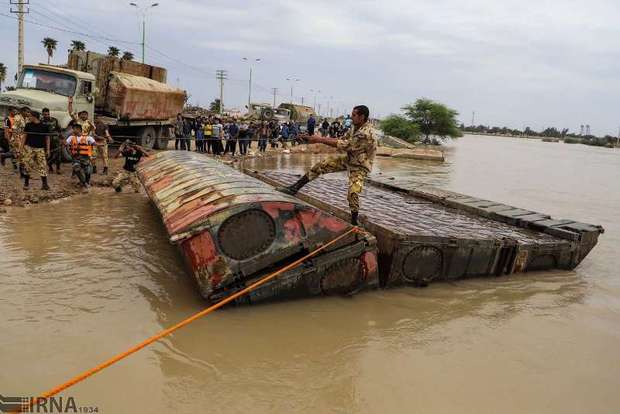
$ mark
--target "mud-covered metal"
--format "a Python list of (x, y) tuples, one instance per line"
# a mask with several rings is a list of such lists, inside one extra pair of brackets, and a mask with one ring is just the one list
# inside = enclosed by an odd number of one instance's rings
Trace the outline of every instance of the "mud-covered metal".
[[(171, 241), (178, 245), (199, 286), (202, 296), (212, 303), (245, 287), (262, 276), (280, 268), (314, 250), (350, 229), (349, 223), (290, 196), (275, 191), (271, 186), (201, 154), (184, 151), (167, 151), (156, 154), (138, 166), (138, 175), (151, 199), (159, 211)], [(352, 233), (321, 253), (264, 285), (238, 301), (243, 303), (317, 295), (348, 294), (378, 286), (376, 242), (372, 235)]]
[[(425, 285), (432, 281), (480, 276), (493, 276), (527, 271), (553, 269), (571, 269), (578, 265), (594, 246), (603, 231), (602, 227), (566, 220), (554, 220), (546, 215), (431, 187), (419, 187), (407, 181), (400, 181), (387, 177), (372, 177), (363, 191), (360, 215), (363, 226), (377, 238), (381, 281), (382, 286), (393, 286), (403, 284)], [(307, 185), (296, 195), (301, 199), (345, 219), (349, 217), (345, 177), (320, 177)], [(273, 185), (289, 185), (300, 177), (293, 174), (274, 171), (245, 172)]]

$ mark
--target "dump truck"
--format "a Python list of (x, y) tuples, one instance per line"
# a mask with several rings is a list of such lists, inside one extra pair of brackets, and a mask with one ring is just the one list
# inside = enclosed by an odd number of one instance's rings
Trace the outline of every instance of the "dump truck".
[(165, 149), (172, 134), (172, 130), (177, 113), (181, 112), (186, 100), (186, 92), (166, 85), (166, 69), (87, 51), (71, 51), (67, 63), (63, 67), (43, 64), (25, 65), (19, 75), (16, 89), (0, 94), (0, 116), (6, 116), (10, 107), (20, 108), (25, 106), (37, 111), (49, 108), (52, 116), (58, 119), (62, 129), (67, 128), (71, 120), (68, 110), (68, 99), (73, 97), (73, 110), (77, 112), (87, 110), (91, 121), (96, 114), (107, 124), (113, 137), (130, 138), (146, 148)]

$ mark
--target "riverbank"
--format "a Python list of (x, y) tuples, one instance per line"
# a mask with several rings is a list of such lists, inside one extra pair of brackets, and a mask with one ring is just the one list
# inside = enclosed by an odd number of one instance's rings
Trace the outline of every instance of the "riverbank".
[(579, 137), (567, 137), (561, 138), (538, 136), (522, 135), (500, 134), (494, 134), (474, 133), (466, 132), (467, 135), (478, 136), (487, 136), (503, 138), (512, 138), (536, 140), (540, 140), (544, 142), (556, 143), (561, 142), (568, 144), (581, 144), (591, 146), (610, 148), (615, 148), (620, 147), (620, 140), (595, 137), (591, 138)]
[[(86, 190), (79, 185), (77, 178), (72, 177), (71, 163), (64, 163), (61, 167), (61, 174), (53, 173), (48, 173), (49, 191), (41, 190), (41, 182), (38, 176), (31, 177), (29, 190), (23, 190), (23, 181), (13, 169), (12, 165), (9, 160), (4, 167), (0, 167), (0, 213), (5, 212), (8, 207), (22, 207), (67, 198), (75, 195), (87, 193), (91, 190)], [(221, 157), (222, 162), (233, 164), (245, 158), (273, 157), (285, 153), (310, 153), (314, 154), (335, 152), (335, 149), (318, 144), (300, 145), (286, 149), (282, 148), (268, 148), (265, 153), (250, 151), (248, 155), (244, 156), (237, 155), (233, 157), (229, 154)], [(125, 159), (111, 157), (108, 175), (102, 175), (100, 166), (97, 174), (93, 174), (91, 178), (91, 188), (111, 188), (113, 178), (122, 167)], [(113, 156), (115, 151), (110, 151)], [(204, 156), (211, 156), (209, 153)], [(155, 153), (159, 151), (151, 151)]]

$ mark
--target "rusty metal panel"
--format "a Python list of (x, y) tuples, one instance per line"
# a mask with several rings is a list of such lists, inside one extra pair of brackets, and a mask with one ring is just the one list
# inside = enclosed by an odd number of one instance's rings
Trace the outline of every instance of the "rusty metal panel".
[[(201, 294), (210, 302), (216, 301), (242, 288), (263, 275), (279, 268), (310, 252), (352, 228), (350, 224), (292, 197), (276, 191), (268, 185), (204, 155), (185, 151), (166, 151), (153, 156), (138, 167), (138, 174), (149, 196), (159, 211), (171, 241), (178, 245), (198, 284)], [(257, 301), (341, 293), (349, 294), (378, 286), (376, 242), (372, 235), (352, 233), (320, 254), (278, 278), (240, 302)]]
[(185, 100), (185, 92), (156, 81), (142, 77), (115, 72), (112, 72), (108, 84), (106, 108), (106, 112), (113, 114), (122, 120), (158, 120), (174, 118), (182, 110)]
[[(478, 276), (489, 276), (555, 268), (570, 269), (583, 257), (584, 250), (570, 239), (566, 239), (518, 225), (519, 217), (525, 217), (545, 220), (548, 216), (538, 215), (534, 217), (532, 211), (501, 205), (500, 213), (494, 211), (488, 214), (476, 214), (486, 208), (500, 204), (438, 189), (426, 187), (406, 188), (402, 181), (384, 179), (375, 185), (371, 179), (363, 191), (360, 214), (365, 228), (377, 238), (382, 286), (393, 286), (405, 283), (414, 284), (426, 284), (432, 280), (451, 279)], [(320, 178), (305, 186), (297, 196), (303, 200), (345, 219), (349, 217), (347, 199), (347, 183), (344, 177), (333, 176)], [(288, 185), (299, 179), (296, 175), (276, 171), (246, 172), (273, 185)], [(551, 223), (557, 225), (567, 225), (566, 220)], [(583, 226), (579, 229), (593, 230), (592, 227)]]

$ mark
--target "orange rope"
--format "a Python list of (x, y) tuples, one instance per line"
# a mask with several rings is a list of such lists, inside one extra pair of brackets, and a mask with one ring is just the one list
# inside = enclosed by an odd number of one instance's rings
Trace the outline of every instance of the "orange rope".
[(349, 230), (301, 258), (266, 276), (240, 291), (201, 311), (169, 328), (166, 329), (136, 345), (124, 352), (120, 353), (104, 362), (80, 374), (60, 385), (42, 394), (41, 396), (31, 400), (26, 409), (32, 408), (39, 400), (51, 397), (97, 373), (136, 352), (198, 319), (225, 305), (246, 294), (283, 273), (297, 266), (303, 262), (351, 233), (361, 231), (357, 226)]

